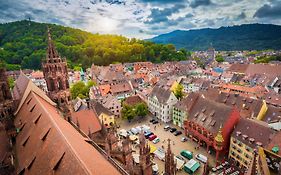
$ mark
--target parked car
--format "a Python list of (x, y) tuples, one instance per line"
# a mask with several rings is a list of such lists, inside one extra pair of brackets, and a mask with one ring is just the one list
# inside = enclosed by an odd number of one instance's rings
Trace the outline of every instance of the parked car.
[(149, 122), (151, 123), (155, 121), (155, 119), (151, 119)]
[(152, 132), (148, 132), (144, 134), (146, 139), (150, 138), (148, 137), (154, 134)]
[(154, 124), (158, 124), (160, 122), (157, 120), (155, 120), (151, 123)]
[(196, 156), (195, 156), (197, 160), (201, 161), (203, 163), (207, 163), (207, 157), (201, 154), (196, 154)]
[(188, 140), (187, 137), (183, 136), (181, 139), (181, 142), (186, 142)]
[(175, 131), (174, 135), (177, 136), (182, 134), (182, 131)]
[(142, 132), (142, 128), (140, 126), (136, 126), (138, 127), (134, 127), (137, 129), (138, 133), (141, 133)]
[(180, 155), (188, 159), (192, 159), (193, 157), (193, 153), (189, 151), (186, 150), (182, 150), (180, 153)]
[(128, 136), (133, 135), (135, 135), (131, 132), (133, 131), (128, 130), (127, 132)]
[(157, 136), (157, 138), (155, 138), (152, 142), (155, 144), (161, 141), (160, 140)]
[(132, 127), (131, 132), (136, 135), (139, 134), (138, 130), (135, 128), (133, 128)]
[(150, 141), (154, 140), (154, 139), (158, 137), (155, 135), (150, 135), (149, 138)]
[(171, 126), (167, 125), (165, 127), (164, 125), (164, 130), (167, 131), (171, 128), (169, 127)]
[(178, 130), (175, 128), (171, 128), (170, 131), (172, 133)]
[(178, 155), (176, 157), (181, 160), (184, 161), (186, 160), (182, 157), (183, 156)]

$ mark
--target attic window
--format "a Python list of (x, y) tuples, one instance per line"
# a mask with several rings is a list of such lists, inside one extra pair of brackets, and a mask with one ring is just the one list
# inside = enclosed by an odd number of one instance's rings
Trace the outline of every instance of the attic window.
[(214, 119), (211, 123), (211, 126), (215, 126), (216, 122)]
[(28, 141), (30, 136), (29, 136), (22, 142), (22, 146), (25, 146), (27, 142)]
[(257, 142), (256, 143), (258, 146), (262, 146), (262, 143), (261, 142)]
[(19, 131), (22, 131), (25, 125), (25, 123), (21, 125), (19, 129)]
[(40, 138), (43, 142), (45, 140), (47, 136), (50, 131), (51, 128), (47, 128), (49, 129), (45, 130), (45, 132), (43, 132)]
[(212, 111), (210, 114), (210, 116), (214, 116), (215, 112), (216, 111)]
[(247, 135), (242, 135), (243, 139), (245, 140), (249, 137)]
[(41, 113), (38, 117), (37, 116), (33, 122), (36, 124), (39, 120), (42, 114)]
[(31, 159), (31, 160), (28, 164), (27, 169), (30, 169), (32, 166), (36, 158), (36, 157), (35, 155), (33, 159)]
[(254, 138), (250, 138), (249, 140), (252, 144), (255, 140)]
[(34, 109), (36, 105), (36, 103), (30, 110), (31, 113)]
[(201, 120), (203, 123), (206, 119), (206, 117), (203, 117)]
[(241, 134), (240, 130), (239, 132), (238, 130), (236, 133), (237, 136), (240, 136)]
[(205, 112), (206, 111), (206, 107), (205, 106), (202, 110), (202, 112)]
[(31, 97), (27, 102), (27, 106), (29, 104), (32, 99)]
[(25, 173), (25, 168), (24, 168), (17, 174), (20, 175), (24, 175)]
[(234, 101), (233, 100), (232, 105), (235, 105), (236, 102)]
[(223, 103), (226, 103), (227, 99), (227, 98), (223, 100)]
[(64, 151), (62, 155), (61, 155), (57, 161), (55, 161), (55, 163), (52, 169), (55, 171), (56, 170), (57, 170), (65, 154), (65, 153)]
[(199, 113), (198, 111), (197, 113), (193, 116), (198, 117)]

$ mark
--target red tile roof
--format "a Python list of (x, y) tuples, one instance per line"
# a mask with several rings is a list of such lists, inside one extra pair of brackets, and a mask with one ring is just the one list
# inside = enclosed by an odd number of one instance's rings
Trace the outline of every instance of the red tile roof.
[(87, 138), (85, 138), (74, 129), (68, 122), (63, 119), (57, 109), (41, 97), (32, 91), (31, 91), (25, 100), (15, 117), (15, 126), (21, 129), (16, 138), (16, 142), (15, 149), (17, 153), (18, 164), (17, 167), (17, 172), (28, 171), (29, 174), (59, 174), (63, 175), (68, 174), (120, 174), (111, 163), (108, 162), (106, 158), (91, 145), (86, 142)]
[(101, 130), (101, 124), (98, 118), (94, 112), (93, 110), (92, 110), (87, 109), (83, 110), (76, 112), (72, 114), (72, 120), (75, 124), (79, 123), (79, 128), (86, 134), (92, 133), (90, 134), (92, 134), (97, 132)]

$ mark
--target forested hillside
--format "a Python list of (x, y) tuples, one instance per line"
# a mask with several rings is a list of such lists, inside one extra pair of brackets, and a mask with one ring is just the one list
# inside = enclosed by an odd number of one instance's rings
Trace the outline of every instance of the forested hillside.
[(0, 60), (4, 60), (7, 64), (8, 69), (12, 70), (22, 68), (37, 69), (41, 69), (41, 60), (45, 58), (47, 42), (47, 25), (51, 28), (52, 37), (61, 56), (66, 57), (71, 67), (77, 64), (82, 64), (83, 67), (88, 67), (93, 63), (100, 65), (107, 65), (116, 62), (125, 62), (146, 61), (159, 62), (169, 60), (185, 60), (188, 53), (183, 49), (177, 51), (173, 45), (169, 44), (165, 45), (161, 44), (155, 44), (151, 42), (134, 39), (129, 39), (123, 36), (94, 34), (77, 29), (52, 24), (38, 23), (24, 20), (5, 24), (0, 24)]
[(178, 30), (152, 38), (151, 41), (165, 44), (169, 43), (174, 44), (178, 48), (184, 48), (190, 50), (207, 50), (211, 45), (217, 50), (250, 50), (281, 49), (281, 26), (269, 24), (244, 24), (237, 26), (221, 27), (217, 29), (209, 29), (211, 28), (191, 30), (186, 31)]

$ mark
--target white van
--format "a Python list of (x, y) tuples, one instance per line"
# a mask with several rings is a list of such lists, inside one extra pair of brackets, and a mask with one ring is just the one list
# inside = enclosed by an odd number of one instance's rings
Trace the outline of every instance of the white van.
[(133, 134), (137, 135), (139, 133), (137, 129), (136, 128), (132, 128), (131, 131)]
[(196, 156), (195, 156), (197, 160), (198, 160), (204, 163), (207, 163), (207, 157), (201, 154), (196, 154)]

